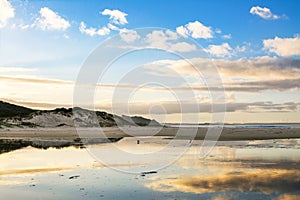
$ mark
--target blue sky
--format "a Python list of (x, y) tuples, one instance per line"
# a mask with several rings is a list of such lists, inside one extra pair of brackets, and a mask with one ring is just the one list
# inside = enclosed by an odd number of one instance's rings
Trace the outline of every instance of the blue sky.
[[(62, 82), (67, 81), (74, 82), (82, 65), (91, 52), (100, 44), (115, 35), (127, 32), (132, 29), (148, 27), (157, 27), (167, 30), (182, 42), (191, 42), (184, 47), (191, 49), (179, 50), (184, 54), (190, 50), (189, 59), (193, 59), (197, 63), (203, 63), (195, 50), (192, 54), (193, 45), (198, 44), (204, 48), (200, 50), (206, 53), (209, 58), (213, 59), (218, 67), (224, 83), (229, 88), (226, 92), (227, 100), (234, 105), (233, 111), (228, 112), (229, 122), (253, 122), (261, 112), (266, 112), (265, 116), (274, 117), (268, 121), (299, 122), (299, 108), (300, 96), (298, 80), (300, 75), (299, 59), (300, 53), (300, 30), (298, 25), (300, 17), (300, 1), (233, 1), (191, 1), (131, 1), (127, 0), (113, 1), (64, 1), (34, 1), (0, 0), (0, 74), (2, 87), (0, 95), (1, 99), (25, 105), (42, 108), (49, 108), (58, 105), (70, 106), (72, 102), (72, 88), (68, 82), (64, 90), (54, 83), (48, 84), (49, 91), (58, 93), (51, 96), (40, 90), (47, 84), (31, 80), (57, 80)], [(118, 80), (117, 72), (127, 73), (131, 65), (139, 63), (149, 64), (149, 62), (162, 63), (175, 70), (176, 66), (172, 60), (181, 61), (166, 55), (160, 57), (151, 51), (149, 54), (129, 57), (117, 66), (107, 75), (105, 80)], [(176, 44), (164, 30), (160, 35), (152, 35), (152, 45), (158, 41), (155, 45), (166, 46), (174, 50)], [(196, 79), (185, 74), (188, 70), (180, 68), (176, 71), (190, 80)], [(178, 117), (169, 115), (168, 121), (176, 121)], [(150, 70), (164, 73), (161, 68), (155, 67)], [(159, 94), (163, 100), (167, 99), (168, 95)], [(254, 91), (253, 85), (261, 89)], [(138, 99), (142, 100), (144, 95), (140, 94)], [(207, 95), (199, 92), (199, 96)], [(172, 80), (170, 73), (168, 79)], [(248, 104), (243, 106), (238, 103)], [(134, 60), (138, 57), (139, 61)]]

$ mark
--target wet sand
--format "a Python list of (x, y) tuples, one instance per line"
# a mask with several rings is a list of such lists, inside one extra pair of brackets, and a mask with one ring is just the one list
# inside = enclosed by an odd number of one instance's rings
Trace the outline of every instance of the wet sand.
[[(200, 127), (200, 128), (187, 127), (183, 128), (169, 127), (120, 127), (122, 128), (114, 127), (109, 127), (101, 128), (102, 132), (99, 132), (99, 128), (80, 128), (76, 129), (73, 127), (62, 127), (58, 128), (4, 128), (0, 129), (0, 139), (20, 139), (29, 140), (36, 139), (59, 140), (73, 140), (77, 138), (109, 138), (132, 137), (158, 136), (162, 136), (179, 139), (189, 139), (204, 140), (202, 139), (213, 140), (227, 141), (246, 140), (256, 140), (277, 139), (300, 138), (300, 128), (292, 128), (288, 127), (280, 128), (235, 128), (223, 127), (223, 129), (216, 127), (209, 132), (207, 128)], [(221, 130), (221, 135), (217, 139), (216, 134)]]

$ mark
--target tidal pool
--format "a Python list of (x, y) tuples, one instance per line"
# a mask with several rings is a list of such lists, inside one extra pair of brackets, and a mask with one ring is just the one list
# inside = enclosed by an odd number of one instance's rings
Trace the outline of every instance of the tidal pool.
[[(138, 154), (142, 157), (164, 148), (169, 143), (169, 139), (161, 137), (154, 138), (140, 138), (138, 144), (135, 138), (124, 138), (116, 142), (91, 145), (87, 148), (72, 146), (61, 148), (36, 148), (26, 144), (23, 148), (0, 151), (0, 188), (1, 199), (126, 199), (215, 199), (300, 199), (300, 139), (288, 139), (251, 141), (219, 142), (206, 158), (199, 158), (199, 152), (202, 141), (193, 141), (187, 149), (187, 141), (178, 141), (172, 148), (158, 156), (141, 159), (131, 159), (127, 157), (118, 157), (118, 154), (110, 153), (113, 147), (130, 154)], [(101, 163), (101, 158), (90, 153), (101, 151), (104, 156), (111, 158), (109, 163)]]

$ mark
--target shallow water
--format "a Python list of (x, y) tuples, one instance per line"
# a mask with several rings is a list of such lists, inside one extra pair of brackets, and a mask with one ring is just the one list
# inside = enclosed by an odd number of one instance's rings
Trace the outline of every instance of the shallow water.
[[(177, 141), (169, 148), (165, 148), (171, 141), (161, 137), (154, 138), (139, 138), (141, 144), (137, 144), (136, 138), (125, 138), (115, 143), (96, 144), (84, 149), (74, 147), (39, 149), (28, 146), (24, 148), (0, 154), (0, 189), (1, 199), (131, 199), (274, 199), (300, 199), (300, 139), (291, 139), (250, 141), (219, 142), (205, 159), (199, 158), (199, 152), (202, 141)], [(127, 153), (119, 157), (114, 149)], [(159, 150), (162, 156), (157, 156)]]

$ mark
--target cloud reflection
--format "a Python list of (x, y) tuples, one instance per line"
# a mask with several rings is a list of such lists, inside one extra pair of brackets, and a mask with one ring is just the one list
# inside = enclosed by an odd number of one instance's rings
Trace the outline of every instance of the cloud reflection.
[(279, 196), (275, 198), (273, 199), (275, 200), (299, 200), (300, 199), (300, 195), (288, 194), (284, 194)]
[(42, 168), (26, 169), (21, 169), (9, 170), (5, 170), (0, 172), (0, 176), (5, 175), (12, 175), (23, 174), (40, 173), (55, 172), (59, 171), (68, 170), (74, 169), (74, 167), (66, 167), (64, 168)]
[(199, 177), (201, 176), (193, 177), (185, 177), (180, 179), (174, 178), (168, 178), (161, 180), (156, 181), (146, 184), (146, 187), (150, 188), (157, 191), (164, 192), (173, 192), (178, 191), (190, 193), (201, 194), (211, 192), (224, 192), (231, 191), (248, 192), (246, 191), (255, 192), (260, 192), (265, 194), (269, 194), (277, 192), (295, 192), (300, 190), (300, 171), (294, 170), (261, 170), (259, 169), (254, 171), (248, 172), (232, 173), (228, 173), (218, 176), (213, 176), (205, 177), (207, 176)]

